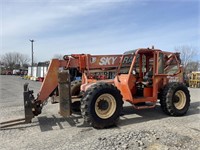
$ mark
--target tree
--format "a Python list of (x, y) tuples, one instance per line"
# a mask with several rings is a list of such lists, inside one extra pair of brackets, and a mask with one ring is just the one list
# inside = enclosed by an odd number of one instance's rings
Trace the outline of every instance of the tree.
[(24, 66), (24, 65), (28, 64), (29, 60), (30, 60), (28, 56), (27, 55), (16, 52), (8, 52), (10, 53), (5, 53), (5, 54), (1, 56), (1, 60), (4, 64), (6, 68), (13, 69), (19, 69), (19, 68)]
[(186, 72), (188, 72), (192, 70), (188, 68), (191, 68), (192, 63), (194, 67), (194, 64), (198, 64), (198, 61), (195, 62), (194, 58), (197, 54), (198, 55), (197, 49), (194, 47), (186, 45), (181, 45), (183, 46), (175, 47), (175, 51), (180, 52), (181, 60), (181, 62)]
[(19, 60), (21, 67), (26, 66), (28, 65), (26, 64), (28, 64), (30, 60), (28, 56), (23, 54), (21, 54), (19, 58)]
[(196, 61), (191, 61), (193, 62), (189, 62), (187, 66), (187, 71), (189, 72), (194, 71), (198, 71), (200, 68), (200, 62)]

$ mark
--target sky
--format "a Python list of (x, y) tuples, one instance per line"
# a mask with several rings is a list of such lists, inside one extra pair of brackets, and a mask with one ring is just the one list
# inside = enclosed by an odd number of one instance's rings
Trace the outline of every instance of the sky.
[(121, 54), (126, 51), (138, 48), (153, 47), (167, 51), (174, 51), (175, 47), (186, 45), (192, 46), (200, 50), (200, 0), (113, 0), (0, 0), (0, 10), (1, 8), (0, 17), (1, 24), (0, 33), (1, 37), (0, 46), (1, 55), (10, 52), (19, 52), (31, 57), (31, 44), (30, 39), (34, 39), (34, 61), (46, 61), (51, 59), (56, 55), (77, 54), (81, 53), (92, 54)]

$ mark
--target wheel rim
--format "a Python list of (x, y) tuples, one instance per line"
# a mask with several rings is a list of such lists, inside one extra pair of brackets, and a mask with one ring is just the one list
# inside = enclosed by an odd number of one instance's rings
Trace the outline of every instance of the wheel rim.
[(181, 110), (179, 109), (183, 109), (186, 103), (186, 96), (184, 92), (180, 90), (176, 92), (175, 95), (175, 99), (176, 99), (174, 103), (174, 105), (177, 109)]
[(102, 94), (102, 95), (98, 97), (95, 103), (95, 111), (98, 116), (103, 119), (107, 119), (113, 115), (116, 109), (116, 102), (114, 97), (110, 94)]

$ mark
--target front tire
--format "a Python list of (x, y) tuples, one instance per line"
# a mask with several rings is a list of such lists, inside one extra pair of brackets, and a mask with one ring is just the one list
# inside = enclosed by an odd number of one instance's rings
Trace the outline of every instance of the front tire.
[(101, 82), (93, 85), (86, 91), (84, 96), (81, 101), (81, 112), (85, 122), (89, 123), (91, 125), (95, 128), (104, 128), (112, 126), (116, 124), (118, 120), (121, 113), (123, 103), (122, 98), (120, 92), (116, 87), (111, 84)]
[(161, 98), (160, 101), (161, 107), (163, 111), (164, 112), (169, 115), (174, 116), (182, 116), (186, 114), (189, 108), (190, 104), (190, 96), (188, 88), (183, 84), (181, 83), (169, 83), (169, 84), (165, 86), (161, 94)]

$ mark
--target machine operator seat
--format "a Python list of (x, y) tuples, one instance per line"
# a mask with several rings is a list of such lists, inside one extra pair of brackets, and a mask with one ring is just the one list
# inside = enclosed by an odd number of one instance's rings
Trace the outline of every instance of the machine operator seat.
[(152, 76), (153, 78), (153, 72), (152, 67), (145, 75), (143, 78), (143, 82), (141, 82), (145, 85), (151, 86), (153, 83)]

